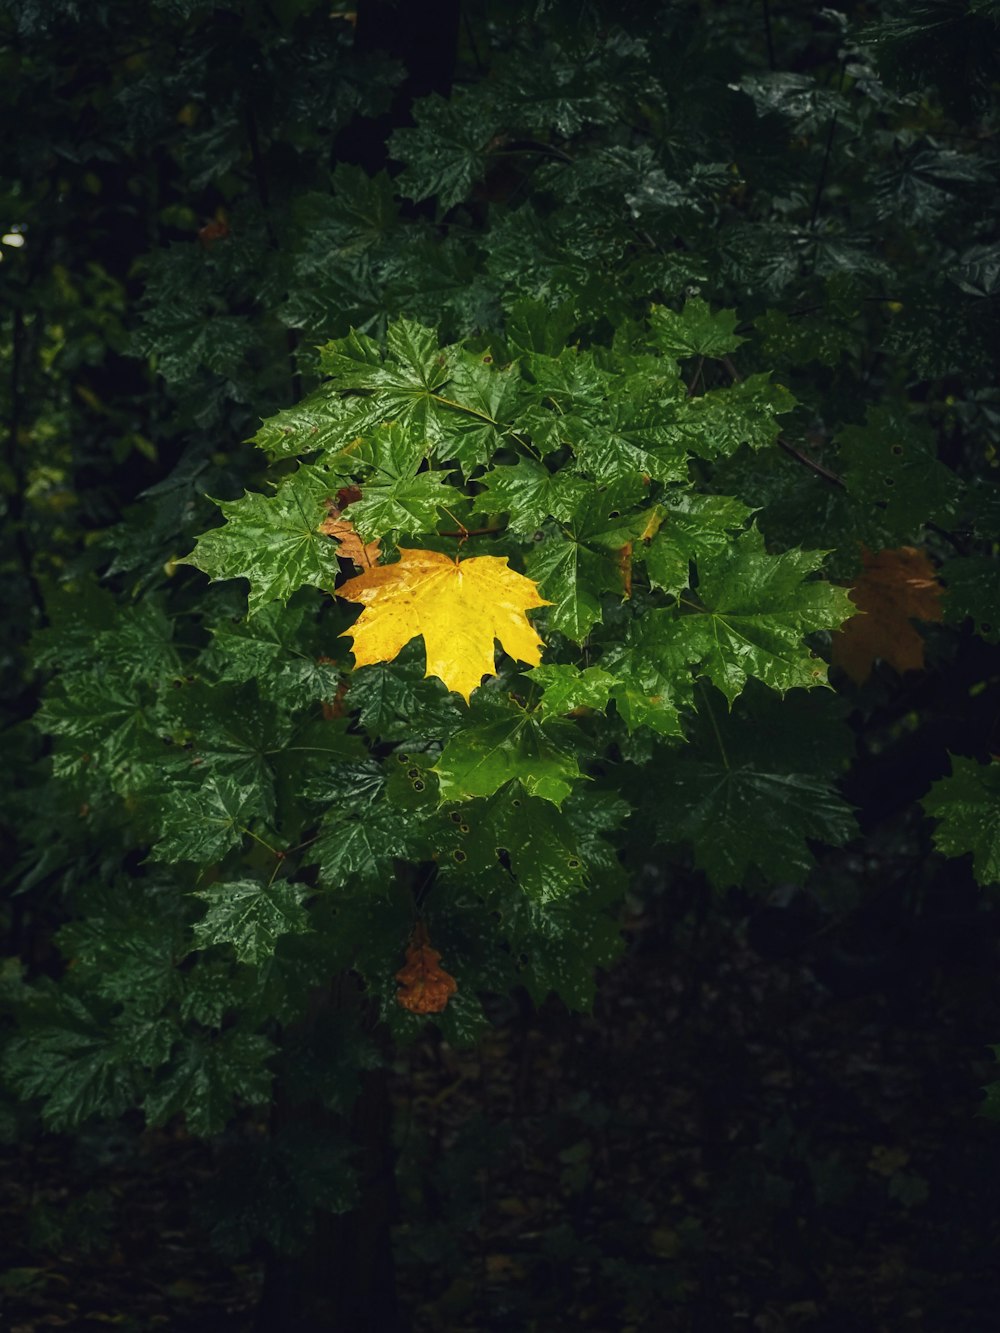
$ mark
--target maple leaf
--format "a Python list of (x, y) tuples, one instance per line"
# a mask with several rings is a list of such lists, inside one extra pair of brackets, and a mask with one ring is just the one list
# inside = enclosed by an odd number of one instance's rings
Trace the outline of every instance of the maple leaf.
[(441, 953), (430, 946), (425, 923), (417, 922), (406, 951), (406, 964), (395, 974), (402, 987), (397, 993), (397, 1001), (403, 1007), (416, 1014), (441, 1013), (445, 1008), (450, 996), (457, 991), (457, 981), (440, 966)]
[(368, 543), (363, 542), (350, 519), (344, 518), (335, 511), (319, 525), (318, 530), (338, 542), (338, 556), (350, 560), (358, 567), (364, 569), (371, 569), (377, 564), (381, 551), (380, 543), (377, 539)]
[(924, 667), (924, 639), (911, 623), (911, 617), (932, 622), (942, 620), (941, 598), (943, 590), (937, 579), (933, 565), (922, 550), (908, 546), (877, 552), (863, 551), (864, 570), (848, 593), (860, 613), (850, 618), (832, 638), (832, 662), (840, 667), (859, 685), (871, 674), (876, 657), (886, 661), (900, 673)]
[(378, 566), (346, 582), (337, 590), (340, 597), (365, 604), (361, 616), (345, 636), (352, 636), (356, 667), (394, 659), (407, 642), (422, 634), (426, 651), (426, 676), (437, 676), (468, 701), (484, 675), (495, 673), (494, 639), (513, 657), (538, 666), (542, 641), (524, 614), (527, 610), (550, 604), (539, 596), (536, 583), (508, 567), (507, 557), (483, 556), (456, 561), (439, 552), (401, 548), (399, 562)]

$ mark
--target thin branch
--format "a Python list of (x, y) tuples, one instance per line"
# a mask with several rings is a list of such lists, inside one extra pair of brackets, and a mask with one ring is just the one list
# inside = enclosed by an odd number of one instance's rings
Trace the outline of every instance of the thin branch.
[[(838, 475), (783, 438), (779, 436), (777, 442), (781, 448), (804, 465), (832, 484), (842, 488), (846, 488), (844, 480)], [(738, 383), (743, 379), (729, 356), (723, 356), (721, 361), (734, 383)]]
[(828, 166), (830, 160), (838, 118), (838, 112), (834, 111), (830, 121), (820, 173), (813, 201), (809, 223), (810, 230), (814, 230), (817, 222), (823, 193), (825, 188)]
[(766, 47), (769, 69), (773, 71), (776, 69), (769, 0), (762, 0), (763, 19)]
[(462, 19), (466, 34), (473, 56), (478, 73), (483, 76), (486, 72), (486, 68), (481, 58), (476, 41), (471, 21), (466, 6), (462, 5)]
[(820, 476), (832, 484), (846, 489), (846, 484), (842, 478), (808, 455), (803, 452), (783, 438), (779, 436), (777, 442), (783, 450)]

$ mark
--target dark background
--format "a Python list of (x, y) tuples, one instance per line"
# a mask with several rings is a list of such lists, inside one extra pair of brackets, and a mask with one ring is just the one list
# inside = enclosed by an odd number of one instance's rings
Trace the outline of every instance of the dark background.
[[(1000, 1029), (997, 905), (972, 879), (969, 861), (937, 857), (916, 801), (948, 768), (948, 752), (988, 757), (997, 744), (999, 653), (966, 627), (929, 639), (929, 669), (900, 678), (886, 666), (849, 698), (859, 754), (845, 784), (863, 834), (849, 849), (824, 853), (808, 886), (714, 895), (699, 874), (648, 855), (621, 917), (628, 952), (602, 983), (593, 1015), (571, 1015), (554, 999), (535, 1012), (525, 996), (489, 997), (493, 1029), (474, 1050), (454, 1050), (429, 1033), (395, 1058), (389, 1084), (399, 1188), (393, 1218), (399, 1301), (414, 1330), (642, 1329), (975, 1330), (993, 1327), (998, 1298), (997, 1128), (979, 1113)], [(152, 579), (175, 548), (177, 529), (151, 527), (138, 497), (197, 458), (197, 493), (239, 493), (257, 420), (298, 398), (316, 328), (292, 317), (267, 324), (268, 291), (255, 290), (236, 261), (207, 312), (184, 315), (204, 258), (228, 243), (256, 247), (276, 301), (283, 285), (283, 222), (289, 192), (336, 161), (384, 168), (388, 133), (409, 123), (412, 99), (482, 77), (494, 30), (486, 6), (361, 3), (355, 25), (312, 7), (30, 3), (2, 10), (3, 203), (12, 222), (24, 220), (28, 245), (6, 249), (2, 263), (7, 727), (12, 776), (36, 762), (38, 741), (21, 723), (34, 712), (41, 680), (25, 663), (25, 643), (45, 619), (47, 589), (66, 569), (100, 571), (118, 588)], [(219, 1242), (218, 1194), (240, 1187), (227, 1176), (227, 1144), (193, 1140), (181, 1124), (146, 1131), (138, 1113), (70, 1135), (49, 1134), (17, 1110), (4, 1123), (0, 1316), (6, 1329), (241, 1330), (282, 1326), (258, 1310), (267, 1257), (259, 1248), (233, 1258)], [(957, 135), (995, 135), (995, 116), (975, 90), (990, 84), (989, 32), (971, 22), (890, 50), (897, 77), (933, 86)], [(801, 73), (831, 65), (832, 38), (808, 6), (674, 6), (731, 44), (729, 57)], [(15, 818), (5, 832), (10, 879), (4, 952), (37, 976), (60, 975), (52, 934), (67, 914), (66, 896), (41, 873), (24, 874), (23, 828)], [(962, 390), (961, 369), (927, 370), (904, 344), (887, 355), (928, 396)], [(468, 220), (525, 188), (516, 165), (497, 165), (468, 209)], [(326, 66), (328, 30), (360, 60), (355, 86)], [(255, 318), (262, 341), (228, 347), (226, 318)], [(178, 246), (192, 259), (172, 276), (148, 259)], [(877, 6), (851, 6), (851, 23), (895, 15)], [(643, 6), (622, 6), (617, 22), (646, 23)], [(407, 219), (434, 219), (427, 202), (403, 205)], [(230, 230), (231, 215), (249, 200), (245, 234)], [(164, 350), (172, 318), (179, 328), (173, 363)], [(707, 78), (716, 76), (712, 43), (701, 48)], [(957, 457), (965, 446), (961, 422), (949, 439)], [(192, 499), (188, 532), (207, 511)]]

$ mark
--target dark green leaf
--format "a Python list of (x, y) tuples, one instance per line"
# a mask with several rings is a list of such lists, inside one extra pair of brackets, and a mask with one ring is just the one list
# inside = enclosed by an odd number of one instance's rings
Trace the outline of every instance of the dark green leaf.
[(938, 460), (934, 437), (927, 425), (894, 407), (879, 406), (868, 409), (865, 426), (846, 427), (835, 437), (846, 465), (845, 480), (857, 502), (877, 512), (879, 521), (895, 540), (908, 540), (918, 535), (927, 520), (947, 524), (954, 518), (960, 485), (956, 474)]
[(305, 886), (278, 879), (267, 885), (255, 880), (244, 879), (217, 884), (197, 893), (207, 903), (208, 910), (204, 918), (195, 924), (194, 932), (199, 948), (231, 943), (238, 961), (255, 964), (273, 953), (278, 936), (293, 933), (301, 933), (309, 929), (308, 915), (301, 902), (310, 892)]
[(794, 696), (782, 702), (759, 691), (728, 713), (721, 698), (706, 691), (699, 695), (697, 716), (687, 745), (660, 753), (652, 769), (656, 792), (650, 794), (648, 808), (659, 838), (667, 843), (688, 842), (693, 846), (695, 863), (718, 888), (744, 883), (753, 866), (771, 881), (801, 882), (813, 865), (809, 839), (839, 846), (857, 831), (851, 811), (833, 785), (847, 733), (838, 734), (836, 719), (824, 716), (821, 705), (809, 697)]
[(348, 475), (326, 467), (303, 466), (280, 486), (272, 498), (248, 492), (240, 501), (218, 503), (227, 523), (200, 536), (195, 550), (183, 563), (194, 564), (215, 580), (245, 577), (250, 583), (249, 606), (251, 614), (272, 600), (286, 601), (304, 584), (332, 590), (339, 569), (333, 545), (318, 529), (326, 513), (325, 500), (351, 481)]
[(179, 1045), (170, 1064), (147, 1094), (144, 1107), (150, 1125), (162, 1125), (175, 1114), (183, 1113), (190, 1133), (206, 1137), (221, 1132), (239, 1103), (260, 1104), (269, 1100), (272, 1075), (265, 1065), (275, 1049), (264, 1036), (233, 1028), (211, 1038), (199, 1035), (187, 1038)]
[(652, 306), (650, 324), (653, 344), (668, 356), (682, 359), (694, 356), (721, 357), (737, 349), (746, 340), (735, 333), (737, 318), (735, 310), (718, 310), (713, 312), (703, 299), (695, 297), (687, 300), (682, 311), (677, 313), (664, 306)]
[(926, 812), (939, 821), (934, 833), (934, 844), (947, 856), (959, 856), (972, 852), (975, 877), (983, 885), (1000, 882), (1000, 762), (983, 765), (967, 758), (952, 756), (952, 775), (936, 782), (922, 803)]
[(155, 859), (167, 862), (189, 861), (200, 863), (211, 863), (242, 842), (249, 822), (265, 813), (261, 792), (254, 784), (240, 784), (226, 777), (209, 777), (201, 787), (192, 788), (171, 784), (161, 798), (159, 814), (163, 832), (152, 853)]

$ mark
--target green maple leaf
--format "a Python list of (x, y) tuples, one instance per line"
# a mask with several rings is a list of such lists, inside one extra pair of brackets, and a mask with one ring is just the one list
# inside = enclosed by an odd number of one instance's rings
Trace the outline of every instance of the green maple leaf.
[(690, 585), (690, 565), (720, 555), (732, 541), (732, 533), (743, 527), (753, 511), (739, 500), (723, 496), (711, 496), (676, 491), (668, 493), (658, 508), (659, 527), (650, 542), (636, 547), (635, 558), (643, 560), (652, 585), (675, 597)]
[(250, 581), (249, 604), (250, 615), (272, 600), (286, 601), (305, 584), (332, 590), (339, 568), (334, 546), (318, 529), (326, 513), (325, 500), (351, 481), (349, 475), (328, 465), (303, 466), (281, 484), (273, 497), (247, 492), (240, 501), (216, 501), (227, 521), (224, 526), (200, 535), (195, 550), (181, 562), (197, 566), (214, 581), (241, 577)]
[(437, 421), (442, 401), (437, 392), (449, 378), (451, 371), (449, 356), (440, 350), (436, 331), (409, 319), (399, 319), (387, 326), (385, 358), (375, 341), (354, 331), (348, 338), (331, 342), (322, 350), (321, 363), (339, 389), (367, 391), (367, 403), (374, 420), (398, 422), (426, 441), (433, 441), (439, 434)]
[(427, 446), (424, 439), (410, 427), (397, 423), (378, 428), (368, 437), (359, 453), (359, 459), (373, 468), (372, 477), (363, 483), (361, 498), (351, 503), (348, 515), (365, 542), (400, 533), (410, 535), (437, 530), (439, 507), (453, 496), (456, 504), (462, 503), (460, 492), (442, 490), (447, 478), (447, 471), (420, 471)]
[(520, 888), (533, 902), (544, 903), (580, 892), (586, 881), (586, 865), (571, 824), (550, 801), (530, 796), (517, 781), (506, 784), (489, 797), (465, 803), (451, 815), (451, 841), (442, 854), (461, 875)]
[(794, 695), (781, 702), (758, 687), (729, 713), (720, 697), (702, 693), (687, 745), (661, 752), (651, 767), (647, 809), (659, 837), (665, 842), (690, 842), (696, 864), (720, 888), (745, 882), (753, 866), (772, 881), (801, 882), (814, 863), (808, 840), (841, 845), (857, 832), (852, 812), (834, 786), (836, 771), (844, 766), (850, 735), (836, 717), (811, 696)]
[(559, 807), (580, 777), (577, 762), (557, 741), (572, 742), (576, 733), (568, 727), (564, 733), (556, 723), (543, 728), (530, 713), (519, 710), (512, 716), (504, 716), (465, 727), (450, 739), (434, 767), (439, 779), (441, 798), (444, 802), (490, 796), (508, 781), (518, 779), (529, 795), (543, 798)]
[(688, 470), (687, 448), (671, 423), (683, 406), (685, 390), (679, 379), (639, 367), (630, 373), (616, 375), (609, 383), (607, 396), (593, 408), (581, 407), (570, 411), (560, 424), (563, 435), (571, 444), (581, 467), (603, 483), (645, 477), (664, 482), (686, 481)]
[(309, 280), (316, 268), (321, 268), (330, 255), (357, 257), (380, 246), (397, 228), (399, 211), (392, 182), (385, 170), (371, 176), (360, 166), (338, 162), (332, 173), (333, 192), (316, 192), (297, 197), (293, 206), (297, 223), (307, 231), (298, 253), (296, 266), (299, 277)]
[(232, 944), (238, 961), (256, 964), (273, 954), (278, 938), (283, 935), (306, 932), (309, 928), (309, 918), (301, 902), (310, 892), (306, 886), (279, 880), (267, 885), (257, 881), (244, 879), (214, 885), (196, 894), (209, 904), (205, 917), (194, 925), (195, 940), (200, 948), (221, 944)]
[(713, 312), (703, 299), (695, 297), (687, 300), (681, 313), (675, 312), (664, 306), (653, 305), (649, 319), (652, 341), (659, 350), (669, 356), (681, 359), (696, 356), (719, 358), (737, 349), (746, 340), (735, 333), (737, 318), (735, 310), (725, 309)]
[(565, 347), (555, 356), (534, 352), (527, 353), (522, 360), (530, 380), (534, 385), (539, 397), (554, 403), (559, 415), (578, 413), (586, 415), (592, 410), (599, 410), (620, 385), (620, 377), (612, 370), (598, 364), (593, 351), (581, 351), (574, 347)]
[(714, 389), (697, 397), (688, 398), (677, 406), (673, 419), (665, 429), (667, 436), (702, 458), (728, 457), (744, 444), (758, 450), (774, 444), (780, 432), (777, 416), (791, 412), (797, 401), (786, 387), (772, 382), (769, 374), (755, 374), (725, 389)]
[(349, 334), (344, 337), (331, 340), (320, 349), (320, 366), (323, 372), (330, 376), (334, 386), (340, 391), (370, 389), (378, 384), (375, 376), (380, 372), (383, 362), (383, 353), (378, 341), (355, 328), (351, 328)]
[(255, 682), (209, 684), (198, 679), (181, 684), (167, 696), (162, 710), (176, 745), (189, 748), (173, 754), (177, 765), (187, 756), (187, 777), (208, 773), (257, 790), (264, 808), (270, 813), (273, 808), (273, 777), (271, 760), (291, 739), (291, 723), (286, 713), (272, 702), (261, 698)]
[(655, 612), (649, 617), (651, 638), (659, 635), (664, 647), (689, 657), (732, 703), (752, 675), (780, 693), (795, 687), (809, 687), (826, 684), (826, 668), (803, 644), (805, 634), (836, 627), (856, 611), (845, 590), (808, 577), (820, 568), (825, 552), (795, 550), (768, 556), (761, 533), (753, 527), (699, 567), (698, 595), (701, 605), (694, 613), (667, 619), (668, 613)]
[(577, 317), (571, 302), (556, 303), (523, 297), (510, 307), (505, 326), (507, 339), (511, 346), (521, 352), (536, 352), (549, 356), (557, 356), (563, 349), (577, 321)]
[(334, 808), (322, 823), (320, 835), (309, 850), (310, 861), (319, 865), (319, 880), (322, 885), (338, 889), (355, 882), (384, 892), (393, 879), (395, 859), (406, 859), (420, 850), (419, 830), (400, 808), (385, 801), (372, 801), (353, 817), (350, 808)]
[(213, 641), (201, 660), (201, 667), (221, 680), (242, 683), (255, 681), (262, 696), (282, 708), (301, 708), (334, 699), (341, 681), (341, 672), (336, 662), (327, 660), (325, 650), (336, 633), (327, 620), (318, 622), (315, 609), (303, 598), (289, 604), (270, 603), (245, 621), (225, 620), (212, 627)]
[(159, 813), (163, 834), (153, 848), (152, 857), (167, 862), (189, 861), (209, 865), (243, 841), (248, 821), (265, 814), (263, 794), (256, 784), (240, 784), (228, 778), (212, 776), (197, 788), (181, 786), (175, 782), (165, 788), (159, 803)]
[(449, 378), (437, 417), (438, 440), (435, 451), (442, 460), (457, 458), (467, 475), (477, 466), (487, 464), (522, 409), (526, 399), (526, 388), (517, 363), (498, 368), (491, 352), (475, 353), (462, 349), (451, 360)]
[(478, 479), (487, 489), (476, 497), (476, 507), (490, 515), (504, 513), (508, 514), (508, 530), (515, 536), (530, 538), (549, 517), (568, 522), (594, 490), (593, 483), (565, 471), (552, 472), (542, 462), (522, 456), (513, 466), (499, 465)]
[(895, 540), (913, 539), (928, 520), (947, 525), (955, 519), (961, 486), (958, 475), (938, 460), (934, 433), (926, 423), (918, 420), (892, 404), (868, 407), (865, 425), (845, 427), (835, 438), (845, 465), (844, 478), (856, 504), (867, 505), (879, 527)]
[(57, 681), (44, 701), (37, 718), (38, 725), (59, 738), (53, 766), (57, 776), (79, 774), (92, 764), (107, 772), (117, 787), (128, 784), (125, 771), (149, 729), (148, 717), (150, 697), (139, 685), (127, 683), (106, 672), (89, 672)]
[(86, 913), (60, 927), (57, 938), (60, 952), (71, 961), (75, 983), (108, 1000), (125, 1004), (133, 1014), (158, 1015), (167, 1004), (178, 999), (184, 984), (177, 965), (185, 953), (182, 924), (175, 895), (168, 893), (152, 878), (104, 883), (81, 895)]
[(346, 702), (370, 737), (388, 740), (408, 740), (427, 735), (446, 737), (465, 720), (453, 693), (438, 679), (425, 677), (423, 647), (415, 643), (407, 646), (391, 664), (376, 663), (352, 674)]
[(448, 210), (467, 196), (472, 184), (484, 174), (489, 144), (496, 131), (483, 119), (481, 102), (474, 111), (466, 106), (467, 98), (458, 93), (447, 100), (435, 93), (419, 100), (414, 107), (415, 127), (395, 130), (388, 143), (392, 156), (407, 165), (395, 181), (397, 188), (407, 197), (417, 200), (435, 196), (441, 210)]
[(369, 399), (360, 397), (345, 397), (325, 385), (295, 405), (265, 420), (251, 440), (273, 460), (319, 451), (338, 453), (367, 431), (380, 417)]
[(544, 691), (539, 706), (545, 716), (564, 715), (576, 709), (585, 708), (603, 711), (607, 705), (617, 682), (616, 677), (609, 672), (595, 666), (582, 669), (566, 664), (547, 664), (524, 672), (525, 677)]
[(625, 941), (617, 921), (600, 908), (588, 910), (589, 904), (576, 897), (566, 902), (555, 902), (535, 914), (521, 947), (528, 957), (523, 979), (536, 1005), (540, 1005), (551, 992), (555, 992), (569, 1007), (580, 1012), (591, 1013), (596, 995), (596, 969), (609, 969), (625, 949)]
[(607, 593), (625, 594), (623, 571), (617, 553), (634, 541), (649, 521), (649, 511), (634, 507), (645, 492), (641, 480), (633, 476), (600, 488), (592, 486), (571, 515), (566, 536), (552, 535), (530, 553), (527, 563), (530, 576), (538, 582), (542, 595), (552, 603), (546, 613), (547, 623), (576, 642), (582, 642), (602, 614), (601, 595)]
[(113, 1119), (132, 1105), (150, 1070), (154, 1070), (169, 1058), (171, 1046), (179, 1034), (171, 1020), (127, 1013), (112, 1016), (112, 1008), (64, 990), (58, 994), (44, 994), (22, 1020), (22, 1031), (11, 1040), (4, 1055), (4, 1073), (21, 1098), (43, 1098), (42, 1119), (51, 1130), (72, 1130), (95, 1115)]
[(926, 812), (939, 821), (934, 833), (934, 844), (946, 855), (955, 857), (971, 852), (976, 879), (982, 885), (1000, 882), (1000, 762), (983, 765), (964, 757), (952, 756), (952, 775), (937, 781), (922, 802)]
[(601, 595), (622, 590), (622, 581), (613, 561), (603, 553), (594, 551), (574, 539), (563, 539), (554, 535), (530, 554), (527, 563), (529, 576), (539, 584), (540, 591), (552, 605), (546, 611), (547, 623), (576, 642), (581, 643), (602, 616)]
[(276, 1050), (266, 1037), (232, 1027), (212, 1039), (201, 1035), (189, 1036), (176, 1048), (172, 1061), (146, 1096), (144, 1107), (150, 1125), (161, 1125), (177, 1113), (183, 1113), (191, 1133), (202, 1137), (219, 1133), (234, 1112), (237, 1102), (260, 1104), (269, 1101), (272, 1076), (265, 1063)]
[(945, 561), (938, 572), (945, 585), (944, 612), (948, 622), (957, 623), (968, 617), (973, 620), (977, 634), (988, 642), (994, 643), (1000, 641), (1000, 562), (993, 556), (958, 556)]
[(639, 727), (649, 727), (660, 735), (672, 737), (683, 735), (679, 710), (688, 705), (692, 696), (692, 681), (688, 649), (671, 634), (671, 613), (655, 610), (631, 622), (623, 642), (609, 646), (602, 657), (601, 666), (615, 679), (610, 695), (621, 718), (630, 732)]

